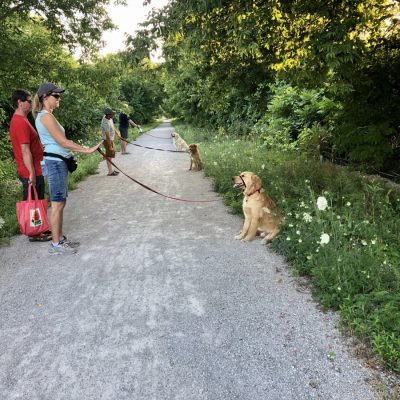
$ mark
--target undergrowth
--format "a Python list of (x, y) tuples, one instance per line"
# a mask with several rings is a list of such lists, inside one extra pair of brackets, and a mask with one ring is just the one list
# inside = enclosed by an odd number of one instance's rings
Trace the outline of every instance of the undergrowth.
[(231, 178), (242, 171), (252, 171), (259, 175), (266, 190), (284, 212), (285, 218), (280, 234), (270, 246), (283, 255), (292, 266), (295, 274), (309, 276), (313, 282), (314, 294), (322, 305), (339, 311), (343, 319), (355, 335), (370, 343), (375, 351), (391, 370), (400, 373), (400, 192), (380, 180), (368, 180), (348, 169), (325, 162), (310, 160), (293, 153), (279, 153), (267, 150), (255, 140), (241, 140), (211, 132), (177, 124), (176, 129), (186, 141), (199, 143), (205, 174), (213, 179), (214, 189), (222, 195), (234, 213), (241, 213), (242, 199), (232, 187)]

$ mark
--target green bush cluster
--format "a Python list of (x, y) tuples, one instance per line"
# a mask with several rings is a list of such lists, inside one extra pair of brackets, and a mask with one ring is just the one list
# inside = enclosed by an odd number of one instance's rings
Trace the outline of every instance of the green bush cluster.
[(204, 131), (177, 124), (176, 129), (186, 140), (199, 142), (205, 174), (212, 177), (215, 190), (223, 195), (226, 202), (235, 213), (241, 213), (242, 199), (232, 187), (231, 178), (243, 170), (255, 172), (262, 180), (263, 186), (284, 212), (285, 218), (280, 235), (272, 243), (273, 248), (283, 254), (293, 267), (293, 273), (309, 276), (313, 282), (314, 294), (323, 306), (339, 310), (345, 322), (353, 329), (354, 333), (370, 341), (371, 345), (392, 370), (400, 372), (400, 237), (398, 233), (400, 224), (400, 190), (380, 180), (372, 180), (355, 173), (349, 169), (304, 157), (265, 149), (262, 142), (226, 138), (211, 132), (206, 135)]

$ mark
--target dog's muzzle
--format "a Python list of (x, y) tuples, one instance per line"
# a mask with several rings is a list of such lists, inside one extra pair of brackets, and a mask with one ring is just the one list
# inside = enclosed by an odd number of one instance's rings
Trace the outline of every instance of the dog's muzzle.
[[(235, 189), (239, 189), (245, 187), (246, 187), (245, 183), (242, 177), (241, 176), (237, 176), (232, 178), (233, 184), (233, 188)], [(240, 182), (237, 182), (238, 178), (237, 180), (238, 177), (240, 180)]]

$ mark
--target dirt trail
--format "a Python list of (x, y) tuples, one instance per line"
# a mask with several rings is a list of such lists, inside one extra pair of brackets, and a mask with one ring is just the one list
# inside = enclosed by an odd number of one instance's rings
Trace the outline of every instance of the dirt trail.
[[(90, 177), (70, 194), (65, 212), (65, 231), (69, 238), (82, 241), (78, 255), (52, 256), (47, 254), (48, 243), (30, 243), (22, 236), (14, 237), (10, 247), (0, 248), (0, 399), (59, 400), (109, 400), (190, 399), (307, 400), (366, 400), (375, 398), (368, 385), (371, 373), (350, 355), (336, 327), (337, 319), (333, 314), (319, 312), (309, 293), (299, 292), (282, 259), (256, 241), (244, 244), (232, 239), (242, 224), (241, 218), (231, 215), (221, 201), (212, 203), (187, 203), (169, 200), (143, 189), (123, 176), (107, 177), (105, 165), (102, 161), (99, 174)], [(188, 155), (129, 146), (130, 155), (117, 155), (115, 161), (120, 168), (142, 182), (165, 194), (187, 198), (208, 199), (217, 197), (203, 173), (188, 172)], [(148, 135), (142, 135), (137, 142), (146, 146), (173, 149), (172, 141), (160, 139), (155, 136), (168, 138), (173, 130), (169, 122), (165, 122)]]

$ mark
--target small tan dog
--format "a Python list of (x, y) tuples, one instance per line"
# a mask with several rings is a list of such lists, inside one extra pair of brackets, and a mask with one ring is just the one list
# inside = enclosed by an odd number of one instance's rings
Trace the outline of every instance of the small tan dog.
[(189, 170), (198, 171), (202, 170), (202, 163), (200, 155), (197, 144), (191, 144), (189, 145), (190, 159), (190, 165)]
[(261, 187), (261, 181), (259, 177), (252, 172), (246, 171), (237, 176), (232, 177), (234, 188), (243, 188), (244, 197), (242, 206), (245, 219), (243, 227), (241, 231), (235, 238), (244, 242), (251, 241), (259, 232), (263, 238), (261, 244), (269, 244), (280, 231), (280, 225), (282, 221), (282, 217), (278, 208), (274, 202)]
[(182, 137), (177, 132), (173, 132), (171, 135), (173, 139), (176, 149), (180, 151), (185, 151), (189, 152), (189, 147), (188, 145)]

